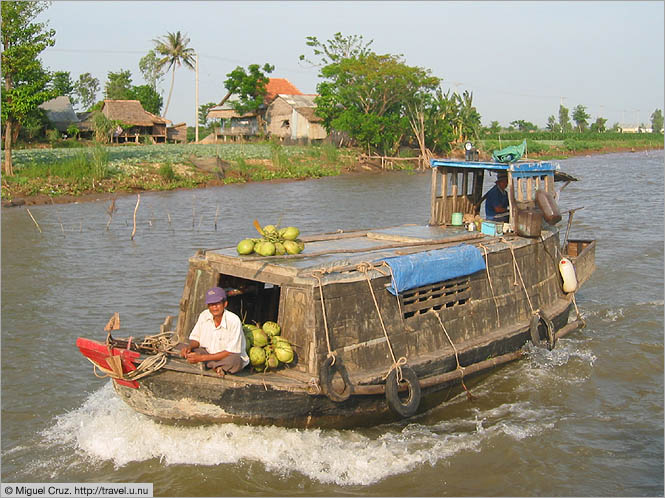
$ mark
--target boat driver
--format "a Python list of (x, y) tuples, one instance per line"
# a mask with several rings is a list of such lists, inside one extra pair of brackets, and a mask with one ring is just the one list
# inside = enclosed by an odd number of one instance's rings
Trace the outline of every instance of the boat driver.
[(214, 369), (220, 377), (227, 373), (236, 373), (244, 368), (249, 362), (249, 358), (246, 352), (246, 340), (242, 330), (242, 324), (240, 318), (232, 312), (226, 309), (227, 303), (227, 297), (225, 291), (219, 287), (213, 287), (206, 292), (206, 302), (208, 309), (201, 312), (196, 323), (191, 332), (188, 345), (181, 345), (181, 354), (190, 363), (196, 363), (205, 362), (206, 367)]
[(485, 207), (486, 219), (491, 220), (502, 220), (508, 216), (508, 194), (506, 190), (508, 182), (507, 173), (500, 171), (494, 186), (486, 193)]

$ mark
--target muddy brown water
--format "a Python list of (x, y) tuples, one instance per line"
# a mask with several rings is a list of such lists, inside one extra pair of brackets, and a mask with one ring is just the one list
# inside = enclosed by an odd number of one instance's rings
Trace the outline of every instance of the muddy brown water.
[(304, 234), (428, 222), (429, 175), (404, 173), (350, 176), (289, 183), (240, 185), (141, 195), (136, 237), (130, 241), (135, 196), (120, 197), (108, 231), (107, 202), (29, 207), (43, 233), (39, 232), (23, 207), (2, 210), (2, 482), (151, 482), (159, 496), (327, 496), (331, 495), (396, 496), (663, 496), (663, 150), (576, 158), (560, 161), (561, 169), (581, 179), (562, 190), (561, 209), (584, 207), (574, 215), (571, 237), (597, 239), (597, 271), (576, 297), (588, 327), (565, 337), (554, 351), (530, 350), (527, 358), (499, 369), (471, 388), (475, 400), (460, 396), (413, 420), (361, 430), (300, 430), (227, 424), (196, 427), (162, 426), (130, 410), (115, 395), (108, 380), (97, 379), (74, 345), (78, 335), (104, 339), (103, 327), (113, 312), (119, 311), (123, 336), (155, 333), (166, 314), (176, 314), (189, 258), (197, 249), (234, 245), (240, 238), (253, 235), (252, 220), (299, 226)]

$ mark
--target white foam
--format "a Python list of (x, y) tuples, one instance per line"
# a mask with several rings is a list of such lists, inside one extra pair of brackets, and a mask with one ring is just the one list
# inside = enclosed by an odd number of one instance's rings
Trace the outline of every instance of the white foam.
[[(502, 405), (484, 411), (473, 408), (473, 417), (439, 421), (433, 425), (416, 424), (383, 426), (381, 430), (345, 431), (312, 429), (306, 430), (224, 424), (194, 427), (181, 427), (159, 424), (133, 411), (118, 399), (109, 383), (89, 397), (79, 409), (57, 417), (54, 425), (42, 434), (46, 445), (71, 448), (76, 455), (59, 464), (69, 466), (111, 461), (117, 468), (136, 462), (156, 459), (165, 465), (233, 465), (243, 461), (260, 461), (269, 472), (284, 476), (297, 472), (315, 481), (340, 485), (369, 485), (390, 476), (408, 472), (413, 468), (424, 464), (431, 465), (465, 451), (480, 451), (490, 439), (499, 436), (520, 439), (536, 435), (551, 426), (545, 421), (554, 419), (541, 412), (535, 413), (524, 403)], [(48, 465), (59, 465), (54, 458)]]

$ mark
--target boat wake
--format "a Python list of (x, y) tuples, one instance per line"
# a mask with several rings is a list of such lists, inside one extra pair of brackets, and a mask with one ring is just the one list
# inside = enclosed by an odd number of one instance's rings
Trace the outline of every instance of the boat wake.
[[(236, 465), (249, 461), (259, 462), (270, 472), (287, 478), (298, 473), (314, 481), (339, 485), (369, 485), (391, 476), (406, 473), (417, 466), (437, 464), (463, 452), (479, 452), (496, 437), (509, 437), (517, 440), (536, 435), (551, 428), (556, 420), (555, 414), (530, 407), (529, 402), (506, 404), (485, 409), (470, 407), (448, 419), (423, 423), (423, 417), (407, 425), (397, 424), (362, 430), (293, 429), (225, 424), (191, 427), (170, 426), (157, 423), (127, 407), (115, 394), (110, 383), (89, 396), (81, 407), (56, 418), (55, 424), (41, 434), (44, 445), (59, 449), (60, 455), (65, 447), (72, 452), (71, 458), (54, 458), (46, 464), (55, 477), (59, 466), (90, 468), (112, 464), (117, 470), (134, 462), (157, 460), (164, 466), (197, 465), (203, 466)], [(465, 403), (461, 397), (457, 403)]]

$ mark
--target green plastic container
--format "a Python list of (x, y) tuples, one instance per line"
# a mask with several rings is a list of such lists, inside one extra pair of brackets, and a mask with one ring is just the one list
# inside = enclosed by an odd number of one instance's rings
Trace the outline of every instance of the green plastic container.
[(463, 223), (463, 214), (460, 212), (455, 212), (453, 213), (452, 214), (452, 220), (451, 224), (454, 226), (461, 226)]

